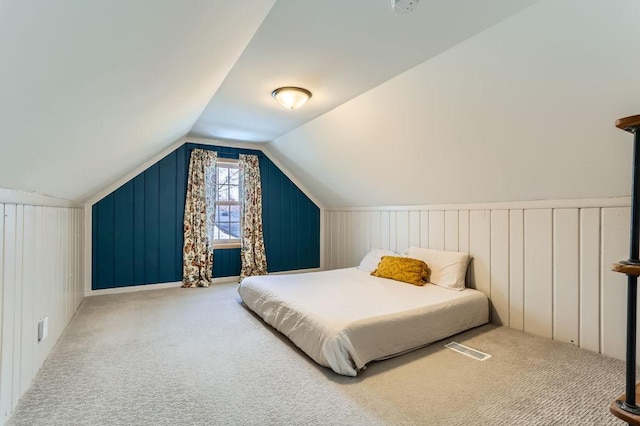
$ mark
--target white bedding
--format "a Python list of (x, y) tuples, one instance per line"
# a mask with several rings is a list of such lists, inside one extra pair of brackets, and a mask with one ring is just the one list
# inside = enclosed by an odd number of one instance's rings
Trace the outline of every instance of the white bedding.
[(264, 320), (286, 336), (320, 365), (329, 367), (339, 374), (353, 376), (370, 361), (393, 356), (488, 322), (488, 298), (482, 293), (472, 289), (454, 291), (429, 284), (421, 287), (388, 279), (378, 278), (356, 268), (299, 274), (248, 277), (241, 282), (238, 291), (244, 303)]

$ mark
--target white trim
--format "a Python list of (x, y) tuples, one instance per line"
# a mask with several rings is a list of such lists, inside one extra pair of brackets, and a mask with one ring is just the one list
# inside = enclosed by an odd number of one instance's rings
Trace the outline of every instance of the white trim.
[(326, 211), (324, 207), (320, 207), (320, 238), (319, 237), (320, 245), (320, 269), (323, 270), (326, 268), (326, 258), (325, 247), (326, 242), (325, 238), (326, 230)]
[[(85, 293), (85, 297), (109, 294), (131, 293), (140, 291), (155, 290), (169, 288), (179, 288), (182, 286), (182, 282), (171, 282), (169, 283), (164, 283), (141, 285), (120, 287), (114, 288), (95, 290), (90, 290)], [(240, 277), (238, 276), (231, 276), (229, 277), (221, 277), (212, 279), (212, 285), (215, 285), (227, 283), (238, 282)]]
[(158, 162), (181, 146), (185, 144), (185, 136), (175, 142), (170, 146), (135, 169), (89, 199), (85, 203), (85, 238), (84, 261), (85, 296), (92, 294), (97, 290), (92, 290), (92, 206), (105, 197), (113, 192), (126, 183)]
[(164, 283), (143, 285), (120, 287), (106, 289), (94, 290), (85, 291), (85, 297), (112, 294), (128, 293), (141, 291), (180, 287), (182, 283), (180, 282), (173, 282), (169, 283)]
[(323, 268), (309, 268), (307, 269), (303, 269), (287, 271), (283, 271), (268, 273), (268, 275), (282, 275), (297, 274), (313, 272), (318, 272), (323, 270)]
[(84, 207), (84, 203), (77, 201), (53, 197), (36, 193), (32, 193), (6, 188), (0, 188), (0, 203), (22, 205), (56, 207), (71, 208), (79, 208)]
[[(214, 240), (213, 246), (214, 250), (238, 249), (241, 248), (241, 243), (240, 239), (231, 239), (227, 240)], [(221, 241), (217, 243), (215, 241)]]
[(84, 260), (84, 283), (85, 281), (84, 292), (85, 296), (91, 292), (92, 284), (92, 205), (86, 202), (84, 212)]
[(167, 148), (155, 156), (143, 163), (135, 169), (98, 193), (87, 200), (86, 202), (90, 207), (99, 201), (119, 188), (126, 183), (158, 162), (181, 146), (185, 144), (185, 137), (182, 137)]
[(350, 207), (339, 207), (327, 208), (328, 211), (395, 211), (393, 210), (422, 211), (465, 210), (514, 209), (538, 209), (561, 208), (581, 208), (616, 207), (629, 207), (631, 204), (631, 198), (627, 196), (623, 197), (599, 198), (575, 199), (551, 200), (512, 201), (504, 202), (492, 202), (460, 204), (409, 205), (399, 206)]
[(213, 146), (221, 146), (244, 149), (248, 149), (260, 151), (275, 165), (279, 168), (282, 173), (286, 176), (317, 206), (321, 209), (325, 206), (305, 188), (302, 184), (272, 153), (268, 148), (267, 143), (262, 142), (258, 143), (248, 143), (225, 141), (187, 136), (185, 139), (185, 143), (195, 143)]
[(87, 200), (86, 204), (93, 205), (135, 177), (149, 168), (184, 144), (188, 143), (192, 143), (213, 146), (220, 146), (261, 151), (273, 163), (317, 206), (322, 209), (325, 206), (305, 188), (290, 172), (280, 161), (276, 159), (266, 146), (266, 142), (252, 143), (229, 141), (202, 138), (198, 137), (185, 136), (181, 138), (169, 147), (160, 153), (144, 163), (134, 170), (97, 194)]
[(324, 204), (319, 201), (297, 178), (278, 160), (266, 146), (261, 148), (261, 150), (282, 172), (286, 176), (318, 207), (322, 210), (325, 208)]
[[(143, 172), (186, 143), (191, 143), (215, 146), (220, 146), (261, 151), (271, 162), (279, 168), (281, 172), (291, 180), (320, 210), (320, 268), (316, 270), (325, 269), (325, 244), (324, 226), (325, 206), (305, 188), (271, 153), (267, 148), (265, 143), (246, 143), (186, 136), (179, 139), (169, 147), (111, 185), (89, 199), (84, 203), (85, 213), (85, 275), (85, 295), (90, 295), (99, 290), (92, 290), (92, 206), (99, 201), (138, 175)], [(148, 287), (149, 285), (122, 288)], [(122, 293), (117, 289), (107, 289)], [(230, 279), (235, 277), (226, 277)]]
[[(114, 288), (95, 290), (85, 290), (85, 297), (112, 294), (128, 293), (142, 291), (180, 287), (183, 282), (171, 282), (169, 283), (164, 283), (141, 285), (120, 287)], [(231, 276), (227, 277), (212, 278), (212, 285), (231, 283), (238, 283), (240, 280), (240, 276)], [(270, 273), (267, 275), (274, 275), (297, 274), (311, 272), (317, 272), (323, 270), (322, 268), (312, 268), (306, 269), (287, 271), (283, 271)]]
[(273, 154), (269, 149), (266, 143), (246, 143), (223, 141), (218, 140), (193, 137), (186, 136), (185, 143), (196, 143), (215, 146), (215, 145), (232, 147), (244, 149), (249, 149), (261, 151), (287, 178), (320, 209), (320, 269), (325, 269), (325, 222), (324, 220), (326, 208), (323, 203), (313, 195)]
[(262, 147), (268, 142), (250, 142), (230, 141), (215, 139), (211, 139), (199, 137), (193, 137), (188, 135), (184, 138), (186, 143), (193, 143), (212, 146), (219, 146), (235, 148), (256, 150), (263, 151)]
[(240, 160), (238, 159), (237, 159), (218, 157), (216, 161), (216, 164), (220, 163), (229, 165), (226, 167), (228, 168), (234, 168), (239, 169)]

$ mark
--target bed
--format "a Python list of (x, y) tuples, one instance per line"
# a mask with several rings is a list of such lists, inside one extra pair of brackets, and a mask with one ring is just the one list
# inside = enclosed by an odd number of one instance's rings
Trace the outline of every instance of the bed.
[(358, 268), (352, 268), (288, 275), (272, 275), (247, 277), (239, 285), (238, 292), (244, 304), (269, 324), (285, 335), (317, 363), (330, 368), (340, 375), (354, 376), (370, 362), (395, 356), (488, 322), (488, 299), (482, 292), (467, 288), (455, 290), (432, 284), (417, 286), (371, 275), (368, 269), (362, 265)]

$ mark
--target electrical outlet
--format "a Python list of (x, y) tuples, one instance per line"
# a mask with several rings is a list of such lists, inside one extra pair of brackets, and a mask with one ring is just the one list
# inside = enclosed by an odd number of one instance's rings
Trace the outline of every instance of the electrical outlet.
[(48, 317), (45, 317), (45, 318), (39, 321), (38, 324), (38, 342), (39, 342), (46, 338), (48, 334)]

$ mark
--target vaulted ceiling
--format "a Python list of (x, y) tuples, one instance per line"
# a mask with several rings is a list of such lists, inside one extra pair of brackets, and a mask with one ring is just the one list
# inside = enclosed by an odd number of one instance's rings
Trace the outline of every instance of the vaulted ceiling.
[[(535, 0), (422, 0), (411, 14), (395, 14), (389, 0), (328, 0), (318, 1), (278, 0), (259, 28), (194, 126), (190, 133), (198, 136), (237, 139), (248, 141), (271, 141), (403, 72), (454, 46), (532, 4)], [(282, 86), (296, 86), (309, 89), (313, 94), (312, 101), (297, 111), (285, 111), (270, 97), (272, 90)]]
[[(306, 1), (294, 0), (183, 0), (118, 0), (91, 2), (37, 0), (0, 2), (0, 187), (77, 200), (88, 199), (186, 135), (264, 144), (325, 206), (413, 204), (628, 195), (628, 136), (611, 126), (615, 118), (639, 113), (640, 81), (634, 73), (640, 66), (633, 41), (640, 39), (640, 7), (635, 0), (421, 0), (412, 14), (394, 14), (390, 0)], [(302, 109), (286, 111), (271, 98), (271, 90), (290, 84), (311, 89), (313, 97)]]
[[(533, 0), (489, 0), (481, 3), (471, 0), (423, 0), (414, 14), (401, 16), (392, 12), (389, 0), (364, 0), (303, 2), (295, 0), (196, 1), (151, 0), (87, 2), (64, 0), (29, 2), (13, 1), (0, 4), (0, 186), (70, 199), (86, 199), (191, 131), (198, 136), (268, 142), (528, 6)], [(315, 93), (306, 109), (291, 112), (280, 108), (269, 95), (278, 85), (304, 85)]]

